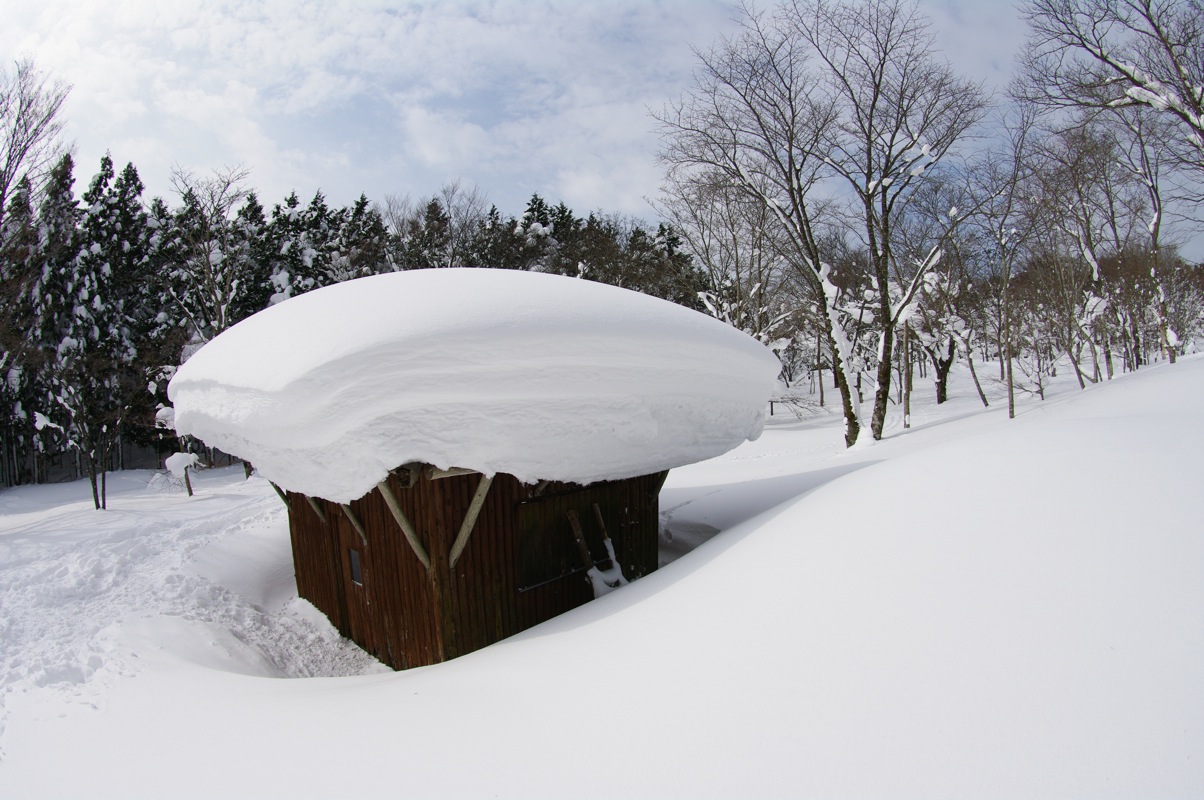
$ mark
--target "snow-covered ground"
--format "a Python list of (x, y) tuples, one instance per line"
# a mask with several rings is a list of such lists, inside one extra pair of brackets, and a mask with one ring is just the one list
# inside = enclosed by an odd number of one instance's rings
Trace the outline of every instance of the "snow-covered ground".
[(194, 498), (164, 474), (132, 472), (111, 477), (108, 512), (93, 512), (87, 483), (0, 491), (0, 797), (331, 797), (358, 794), (428, 797), (1204, 797), (1204, 510), (1199, 454), (1204, 453), (1204, 357), (1191, 357), (1080, 391), (1061, 377), (1049, 401), (1024, 398), (1015, 421), (997, 401), (984, 412), (967, 383), (954, 384), (951, 401), (938, 408), (918, 396), (909, 432), (892, 423), (885, 441), (845, 451), (838, 417), (771, 417), (762, 437), (718, 458), (672, 472), (662, 495), (667, 560), (722, 531), (656, 573), (512, 639), (443, 665), (392, 674), (347, 643), (294, 591), (284, 508), (267, 483), (236, 468), (194, 473)]

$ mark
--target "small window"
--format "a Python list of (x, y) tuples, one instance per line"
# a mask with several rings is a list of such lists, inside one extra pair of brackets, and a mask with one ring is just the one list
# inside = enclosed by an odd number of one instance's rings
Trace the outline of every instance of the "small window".
[(349, 555), (351, 576), (351, 580), (357, 585), (363, 586), (361, 558), (360, 553), (354, 549), (349, 549)]

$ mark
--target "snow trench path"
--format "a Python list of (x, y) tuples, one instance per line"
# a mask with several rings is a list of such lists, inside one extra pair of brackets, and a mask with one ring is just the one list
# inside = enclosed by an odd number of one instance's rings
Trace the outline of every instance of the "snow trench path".
[[(266, 677), (302, 677), (362, 674), (380, 665), (337, 633), (322, 616), (295, 596), (290, 560), (276, 569), (287, 578), (269, 602), (256, 602), (198, 573), (194, 563), (199, 552), (234, 547), (251, 536), (274, 542), (276, 551), (287, 556), (287, 515), (282, 503), (258, 478), (246, 482), (218, 472), (201, 479), (197, 497), (168, 496), (154, 487), (153, 472), (141, 473), (143, 487), (110, 488), (109, 511), (94, 511), (90, 497), (50, 507), (23, 509), (15, 502), (0, 502), (0, 746), (3, 738), (6, 699), (14, 692), (44, 692), (65, 701), (91, 704), (111, 681), (138, 673), (144, 655), (115, 633), (124, 625), (150, 624), (163, 633), (162, 646), (177, 657), (215, 645), (231, 656), (222, 662), (238, 672)], [(205, 639), (198, 643), (179, 641), (190, 637)]]

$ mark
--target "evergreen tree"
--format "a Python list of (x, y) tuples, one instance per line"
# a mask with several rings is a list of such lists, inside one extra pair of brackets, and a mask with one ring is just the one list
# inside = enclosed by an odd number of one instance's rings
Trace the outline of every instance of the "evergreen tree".
[(380, 212), (371, 205), (365, 195), (361, 194), (349, 213), (342, 214), (343, 222), (339, 229), (334, 243), (336, 268), (341, 280), (348, 280), (392, 271), (392, 263), (388, 245), (388, 232)]
[(42, 333), (47, 336), (50, 401), (45, 417), (79, 453), (92, 484), (95, 507), (105, 508), (105, 476), (113, 450), (128, 425), (153, 413), (147, 386), (149, 377), (163, 356), (157, 346), (171, 330), (157, 303), (161, 291), (152, 272), (151, 227), (141, 201), (142, 184), (131, 164), (115, 178), (110, 155), (102, 158), (101, 169), (83, 196), (84, 208), (77, 230), (74, 258), (51, 261), (45, 283), (56, 291), (45, 305), (50, 312)]
[(299, 284), (302, 279), (303, 221), (299, 198), (293, 191), (285, 200), (283, 205), (278, 204), (273, 208), (271, 218), (264, 234), (269, 255), (270, 282), (273, 290), (269, 304), (279, 303), (306, 290)]
[(24, 482), (30, 477), (31, 452), (34, 430), (27, 409), (36, 373), (31, 367), (31, 352), (27, 342), (32, 323), (32, 290), (37, 244), (36, 227), (30, 203), (31, 183), (26, 177), (18, 183), (9, 199), (7, 212), (0, 226), (0, 449), (0, 479), (7, 485)]
[(422, 269), (454, 266), (451, 262), (451, 252), (452, 237), (451, 220), (441, 202), (436, 198), (432, 198), (425, 206), (420, 214), (408, 221), (402, 237), (403, 269)]
[(660, 224), (654, 237), (637, 222), (619, 217), (601, 217), (592, 213), (573, 235), (568, 244), (563, 249), (562, 272), (656, 296), (698, 310), (704, 309), (699, 295), (709, 287), (706, 277), (694, 264), (692, 257), (682, 249), (681, 239), (671, 227)]
[(37, 238), (37, 232), (31, 206), (31, 182), (26, 178), (18, 183), (9, 201), (6, 214), (0, 226), (0, 369), (6, 369), (12, 355), (27, 336), (30, 291), (32, 284)]
[(290, 194), (283, 205), (275, 205), (266, 232), (270, 254), (269, 267), (270, 281), (275, 292), (268, 301), (273, 304), (319, 287), (335, 283), (342, 279), (335, 257), (338, 235), (347, 217), (345, 210), (332, 213), (319, 190), (306, 208), (302, 208), (295, 192)]
[(601, 217), (592, 212), (565, 248), (564, 260), (572, 271), (565, 274), (575, 274), (587, 279), (610, 283), (618, 283), (621, 262), (623, 255), (618, 225), (615, 220)]
[(345, 279), (333, 262), (337, 247), (338, 235), (346, 220), (347, 214), (346, 209), (332, 210), (327, 204), (324, 196), (319, 190), (303, 214), (304, 245), (302, 261), (305, 268), (303, 272), (312, 282), (306, 290), (333, 284)]
[(271, 242), (268, 233), (268, 224), (263, 207), (260, 203), (255, 192), (250, 191), (235, 215), (232, 238), (235, 244), (234, 249), (240, 262), (240, 289), (231, 307), (232, 322), (237, 322), (267, 307), (272, 294), (271, 271)]
[(515, 218), (503, 219), (496, 205), (491, 207), (485, 218), (477, 224), (477, 228), (469, 244), (466, 260), (470, 266), (476, 266), (506, 269), (525, 269), (524, 252), (525, 241), (520, 232), (521, 226)]
[(537, 193), (532, 196), (522, 217), (514, 229), (514, 234), (522, 240), (522, 260), (524, 269), (543, 272), (557, 272), (560, 242), (554, 237), (553, 209)]
[(68, 306), (72, 265), (75, 256), (77, 228), (80, 213), (74, 193), (73, 158), (67, 153), (52, 168), (37, 218), (38, 240), (34, 260), (30, 298), (32, 316), (27, 342), (30, 366), (36, 370), (30, 410), (34, 414), (37, 433), (35, 448), (40, 453), (60, 452), (68, 444), (62, 427), (49, 421), (48, 415), (56, 405), (54, 398), (55, 386), (52, 375), (60, 343), (60, 320), (64, 318)]

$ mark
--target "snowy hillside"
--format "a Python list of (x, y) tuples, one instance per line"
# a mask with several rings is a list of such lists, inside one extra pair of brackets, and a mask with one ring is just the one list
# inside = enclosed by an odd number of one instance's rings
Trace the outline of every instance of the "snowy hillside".
[(916, 407), (910, 432), (888, 426), (886, 440), (844, 451), (839, 418), (771, 417), (761, 438), (718, 458), (672, 472), (661, 499), (669, 555), (723, 531), (651, 576), (507, 641), (445, 664), (393, 674), (344, 641), (294, 591), (284, 508), (266, 482), (229, 469), (197, 473), (193, 498), (154, 472), (112, 476), (108, 512), (93, 512), (87, 483), (0, 491), (0, 797), (331, 797), (362, 793), (427, 797), (1198, 797), (1204, 794), (1204, 499), (1200, 484), (1204, 357), (1195, 356), (1081, 391), (1062, 383), (1044, 404), (1025, 397), (1013, 422), (998, 402), (984, 412), (968, 385), (954, 386), (950, 404)]

